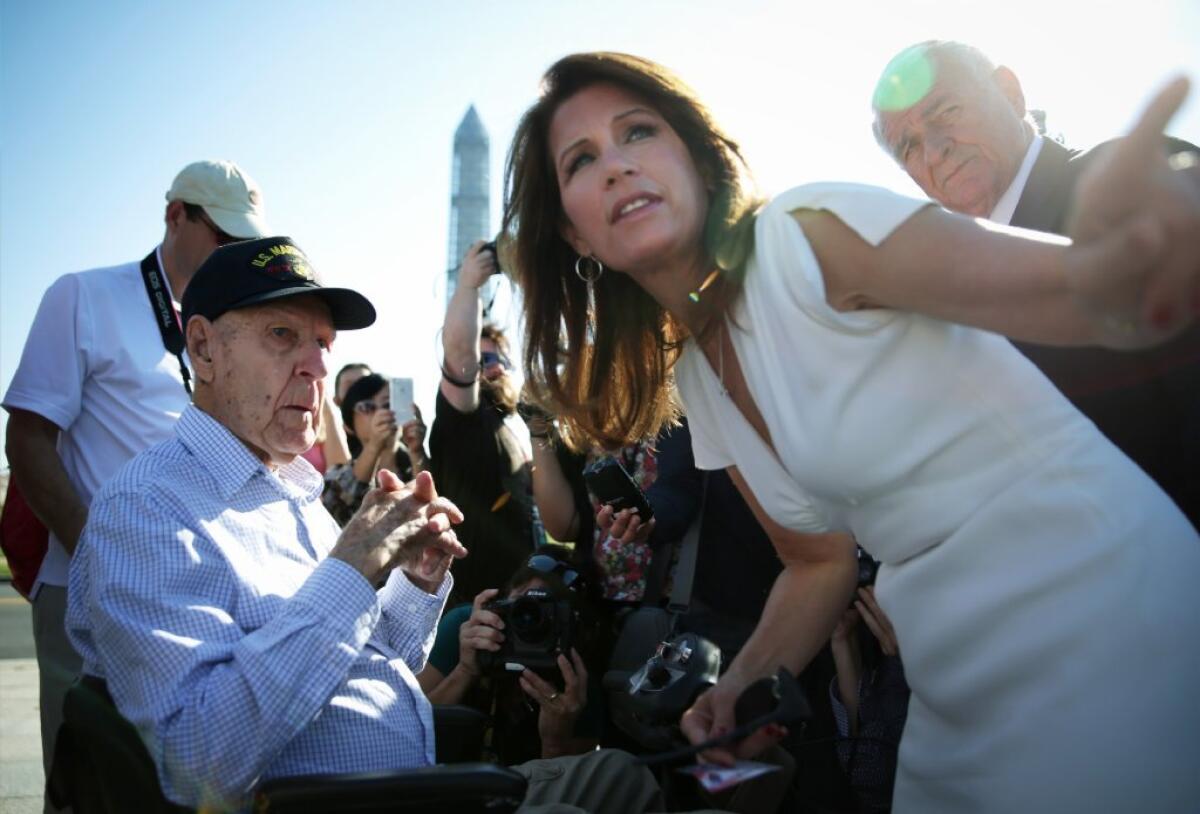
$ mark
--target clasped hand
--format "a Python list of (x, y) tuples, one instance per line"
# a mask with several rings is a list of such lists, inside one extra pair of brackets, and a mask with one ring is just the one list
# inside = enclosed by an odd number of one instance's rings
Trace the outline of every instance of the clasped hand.
[(359, 510), (346, 526), (330, 555), (343, 560), (357, 569), (373, 585), (379, 585), (394, 568), (399, 568), (418, 586), (430, 593), (435, 593), (454, 559), (466, 556), (467, 550), (458, 540), (451, 526), (463, 520), (462, 512), (449, 500), (438, 496), (431, 475), (422, 472), (409, 484), (404, 484), (389, 470), (379, 470), (378, 486), (367, 493)]

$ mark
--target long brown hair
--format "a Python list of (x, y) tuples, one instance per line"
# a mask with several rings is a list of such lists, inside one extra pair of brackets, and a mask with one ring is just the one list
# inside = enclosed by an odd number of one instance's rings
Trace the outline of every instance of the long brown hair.
[(721, 273), (721, 283), (713, 288), (710, 300), (719, 311), (728, 308), (740, 290), (742, 269), (753, 247), (753, 219), (759, 201), (750, 193), (749, 173), (737, 144), (720, 128), (692, 90), (666, 68), (640, 57), (610, 52), (574, 54), (557, 61), (544, 75), (539, 100), (527, 111), (519, 124), (507, 159), (503, 232), (513, 240), (517, 277), (523, 291), (525, 318), (524, 367), (533, 395), (559, 416), (561, 437), (577, 451), (594, 442), (609, 448), (653, 437), (680, 415), (671, 372), (689, 332), (626, 274), (607, 272), (594, 284), (594, 312), (590, 316), (587, 287), (574, 272), (577, 255), (559, 232), (566, 220), (549, 146), (549, 125), (559, 106), (580, 90), (598, 83), (613, 83), (647, 100), (681, 138), (711, 192), (704, 232), (705, 252)]

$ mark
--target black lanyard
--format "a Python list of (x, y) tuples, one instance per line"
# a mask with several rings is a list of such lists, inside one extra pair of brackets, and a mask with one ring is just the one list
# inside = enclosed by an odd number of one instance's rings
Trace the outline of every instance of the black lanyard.
[(184, 387), (190, 397), (192, 393), (190, 373), (183, 358), (185, 343), (176, 311), (168, 295), (157, 257), (157, 251), (153, 251), (141, 261), (140, 268), (147, 295), (155, 315), (164, 348), (175, 356), (179, 364)]

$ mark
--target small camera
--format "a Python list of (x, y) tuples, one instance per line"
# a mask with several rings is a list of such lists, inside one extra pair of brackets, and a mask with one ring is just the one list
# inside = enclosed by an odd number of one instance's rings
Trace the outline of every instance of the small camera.
[(875, 583), (880, 563), (860, 548), (858, 549), (857, 570), (857, 588), (873, 586)]
[(491, 273), (494, 275), (502, 273), (502, 269), (500, 265), (500, 257), (498, 249), (497, 242), (493, 240), (483, 244), (480, 251), (490, 251), (494, 260), (494, 271)]
[(576, 612), (568, 599), (555, 598), (545, 589), (535, 588), (515, 597), (485, 603), (484, 608), (497, 614), (504, 622), (504, 640), (499, 651), (479, 651), (478, 656), (482, 668), (490, 672), (499, 673), (526, 668), (551, 675), (558, 675), (557, 654), (569, 652), (575, 640), (577, 624)]

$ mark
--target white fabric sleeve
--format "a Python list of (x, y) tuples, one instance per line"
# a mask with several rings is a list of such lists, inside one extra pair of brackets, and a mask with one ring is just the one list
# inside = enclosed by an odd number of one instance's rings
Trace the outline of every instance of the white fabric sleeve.
[(88, 374), (88, 353), (92, 339), (90, 317), (86, 295), (76, 274), (67, 274), (55, 281), (43, 296), (26, 341), (18, 368), (4, 397), (3, 406), (9, 409), (22, 409), (41, 415), (64, 430), (71, 426), (81, 411), (83, 383)]
[(805, 209), (830, 211), (873, 247), (879, 245), (904, 221), (932, 202), (902, 196), (885, 189), (858, 184), (818, 183), (795, 188), (778, 196), (760, 214), (756, 224), (755, 274), (763, 276), (761, 284), (767, 288), (770, 296), (792, 302), (809, 316), (827, 327), (843, 332), (868, 333), (892, 321), (898, 313), (887, 309), (870, 309), (846, 312), (837, 311), (827, 302), (825, 283), (816, 255), (792, 213)]
[(722, 443), (720, 430), (709, 402), (714, 395), (704, 384), (702, 366), (705, 362), (695, 342), (690, 342), (675, 369), (676, 383), (687, 416), (695, 467), (702, 470), (719, 470), (735, 464), (732, 456)]

